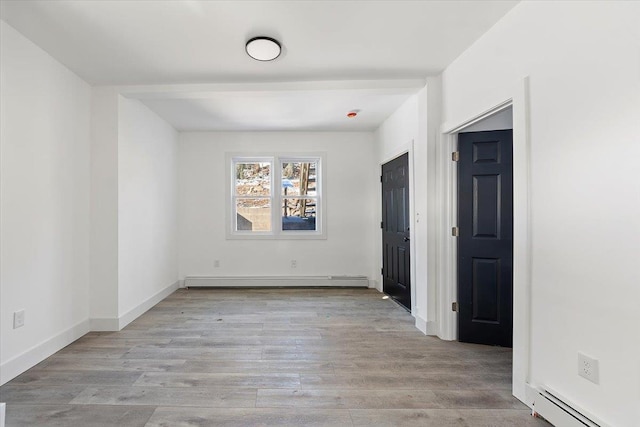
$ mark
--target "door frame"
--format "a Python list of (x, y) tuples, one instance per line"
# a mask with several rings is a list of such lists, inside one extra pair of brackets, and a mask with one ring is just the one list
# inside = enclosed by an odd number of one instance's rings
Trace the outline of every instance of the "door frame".
[(444, 122), (440, 129), (440, 140), (436, 148), (438, 189), (436, 196), (442, 207), (437, 214), (438, 233), (437, 238), (437, 279), (436, 290), (438, 311), (439, 337), (445, 340), (457, 340), (457, 315), (451, 309), (451, 303), (457, 300), (457, 242), (451, 235), (451, 228), (457, 225), (457, 164), (451, 160), (451, 153), (457, 149), (457, 134), (469, 126), (494, 114), (511, 107), (513, 111), (513, 276), (513, 355), (512, 394), (531, 407), (530, 397), (527, 392), (527, 385), (530, 381), (531, 297), (531, 276), (532, 254), (530, 166), (531, 157), (529, 115), (529, 79), (527, 75), (513, 86), (507, 98), (499, 97), (493, 106), (457, 122)]
[[(383, 158), (379, 163), (377, 172), (380, 185), (378, 193), (378, 222), (382, 222), (382, 183), (379, 178), (382, 172), (382, 166), (392, 160), (405, 154), (408, 154), (408, 163), (409, 175), (408, 179), (409, 189), (409, 214), (410, 232), (411, 238), (409, 242), (410, 258), (411, 301), (410, 313), (416, 319), (416, 306), (415, 263), (415, 241), (414, 237), (415, 229), (415, 217), (414, 212), (415, 206), (414, 187), (414, 156), (413, 152), (414, 141), (413, 139), (408, 143), (397, 146), (394, 151), (386, 153)], [(377, 269), (379, 279), (376, 288), (378, 291), (383, 292), (383, 278), (380, 273), (382, 266), (382, 234), (376, 244), (376, 257), (381, 266)]]

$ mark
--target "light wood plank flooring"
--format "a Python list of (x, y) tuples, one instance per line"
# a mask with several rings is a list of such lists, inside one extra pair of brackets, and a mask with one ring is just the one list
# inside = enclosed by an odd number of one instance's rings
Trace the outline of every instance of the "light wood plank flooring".
[(511, 353), (509, 349), (448, 342), (425, 336), (413, 327), (413, 317), (376, 291), (365, 289), (180, 289), (120, 332), (90, 333), (0, 388), (0, 401), (7, 402), (7, 426), (376, 426), (549, 426), (544, 421), (530, 417), (528, 408), (511, 396)]

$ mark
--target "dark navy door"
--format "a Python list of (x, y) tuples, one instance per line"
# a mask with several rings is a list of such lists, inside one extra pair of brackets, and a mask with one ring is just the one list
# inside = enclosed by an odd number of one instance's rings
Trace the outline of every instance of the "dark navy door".
[(409, 209), (409, 180), (408, 153), (382, 165), (382, 232), (383, 254), (383, 291), (408, 310), (411, 310), (410, 242)]
[(512, 130), (495, 131), (460, 133), (458, 139), (459, 160), (458, 167), (458, 307), (459, 311), (458, 322), (459, 341), (512, 347), (513, 291), (512, 277), (513, 235)]

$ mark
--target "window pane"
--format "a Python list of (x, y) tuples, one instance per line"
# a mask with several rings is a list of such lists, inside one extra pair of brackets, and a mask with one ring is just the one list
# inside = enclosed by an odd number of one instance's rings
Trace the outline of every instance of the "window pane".
[(295, 196), (300, 195), (317, 196), (317, 162), (281, 162), (282, 172), (281, 194), (285, 196)]
[(237, 222), (236, 231), (271, 231), (271, 205), (269, 199), (240, 199), (236, 201), (236, 214)]
[(267, 162), (249, 162), (245, 163), (235, 163), (235, 189), (236, 195), (243, 196), (270, 196), (270, 180), (271, 174), (270, 168), (271, 164)]
[(317, 199), (303, 199), (287, 198), (283, 200), (282, 213), (282, 230), (299, 230), (316, 231), (316, 219)]

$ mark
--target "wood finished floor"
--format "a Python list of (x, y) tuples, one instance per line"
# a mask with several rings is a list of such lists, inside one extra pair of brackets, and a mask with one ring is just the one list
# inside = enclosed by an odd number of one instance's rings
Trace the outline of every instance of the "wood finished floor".
[(544, 421), (530, 417), (528, 408), (511, 396), (511, 351), (507, 349), (442, 341), (419, 333), (410, 315), (376, 291), (365, 289), (193, 289), (177, 291), (120, 332), (90, 333), (0, 388), (0, 401), (7, 402), (7, 426), (172, 426), (510, 426), (550, 426)]

